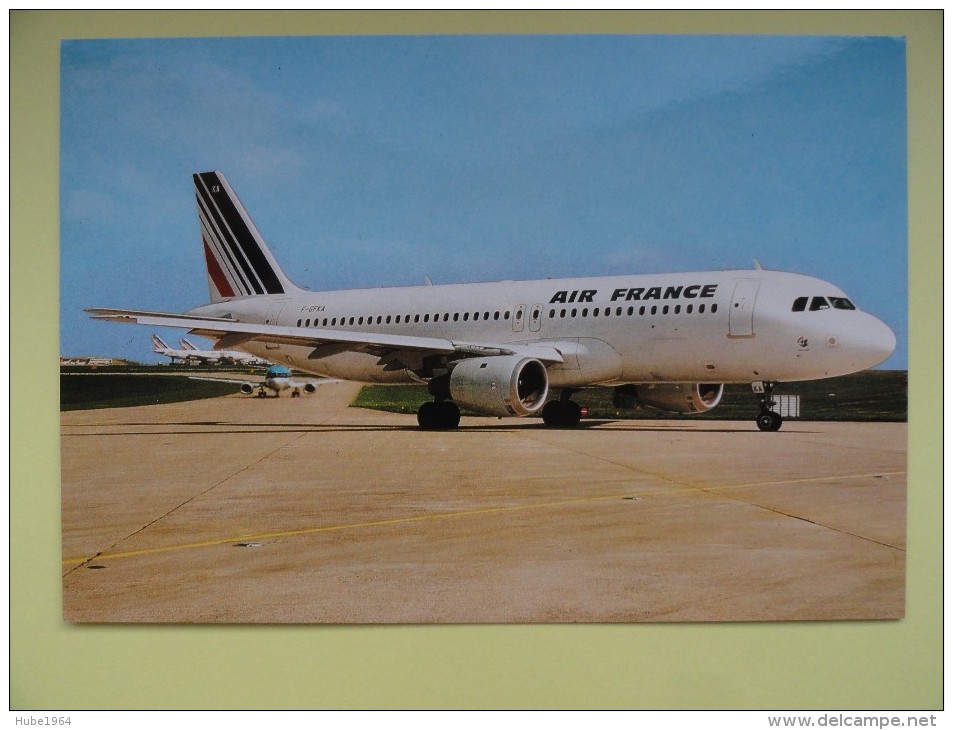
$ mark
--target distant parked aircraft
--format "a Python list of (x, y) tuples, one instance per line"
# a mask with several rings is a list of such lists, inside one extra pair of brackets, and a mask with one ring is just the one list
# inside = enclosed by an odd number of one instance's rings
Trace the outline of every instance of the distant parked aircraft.
[(210, 363), (217, 363), (231, 365), (260, 366), (266, 366), (270, 365), (269, 361), (263, 359), (238, 350), (202, 350), (198, 348), (188, 339), (180, 338), (180, 347), (191, 357)]
[(170, 358), (173, 365), (177, 360), (184, 363), (190, 361), (190, 355), (189, 351), (182, 349), (175, 349), (168, 346), (166, 342), (154, 333), (151, 338), (153, 345), (153, 352)]

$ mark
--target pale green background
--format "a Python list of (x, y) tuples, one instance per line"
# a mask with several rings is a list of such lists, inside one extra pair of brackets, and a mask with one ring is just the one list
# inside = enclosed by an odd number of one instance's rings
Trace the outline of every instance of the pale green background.
[[(925, 710), (942, 708), (942, 478), (940, 426), (942, 246), (942, 11), (866, 12), (574, 12), (464, 13), (62, 12), (14, 11), (10, 13), (11, 61), (11, 599), (11, 710), (223, 708), (382, 708), (887, 709)], [(907, 618), (884, 622), (699, 625), (290, 627), (72, 626), (61, 620), (58, 406), (58, 42), (64, 38), (229, 35), (395, 34), (408, 33), (753, 33), (903, 35), (908, 40), (910, 170), (910, 453)]]

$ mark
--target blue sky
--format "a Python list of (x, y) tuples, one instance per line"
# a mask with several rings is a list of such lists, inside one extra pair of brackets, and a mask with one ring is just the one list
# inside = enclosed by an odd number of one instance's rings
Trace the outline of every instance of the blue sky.
[(818, 275), (841, 286), (859, 306), (884, 319), (898, 335), (898, 349), (885, 367), (907, 368), (907, 243), (905, 46), (898, 38), (746, 36), (408, 36), (68, 41), (62, 45), (61, 164), (61, 350), (64, 355), (111, 355), (151, 362), (149, 329), (90, 321), (83, 307), (106, 306), (180, 311), (206, 302), (207, 290), (191, 181), (192, 172), (218, 168), (227, 175), (290, 278), (311, 290), (420, 284), (427, 275), (437, 283), (751, 267), (755, 256), (768, 268)]

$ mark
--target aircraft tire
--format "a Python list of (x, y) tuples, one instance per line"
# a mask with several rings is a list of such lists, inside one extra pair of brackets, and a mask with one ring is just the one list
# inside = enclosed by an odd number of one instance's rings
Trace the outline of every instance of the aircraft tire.
[(550, 427), (559, 428), (571, 428), (577, 426), (581, 418), (581, 408), (575, 401), (550, 401), (543, 407), (542, 416), (545, 424)]
[(564, 420), (564, 427), (569, 428), (577, 426), (581, 419), (581, 407), (574, 401), (565, 401), (566, 406)]
[(779, 430), (783, 422), (782, 416), (772, 411), (764, 411), (757, 416), (756, 423), (760, 430), (766, 432), (775, 432)]
[(451, 401), (442, 401), (437, 404), (440, 417), (440, 428), (449, 429), (453, 429), (459, 426), (461, 416), (459, 407)]
[(438, 427), (439, 417), (436, 401), (429, 401), (424, 403), (418, 408), (417, 415), (418, 426), (423, 429), (430, 430)]
[(459, 424), (460, 418), (459, 407), (451, 401), (428, 401), (421, 405), (417, 412), (418, 425), (424, 430), (443, 430), (456, 428)]

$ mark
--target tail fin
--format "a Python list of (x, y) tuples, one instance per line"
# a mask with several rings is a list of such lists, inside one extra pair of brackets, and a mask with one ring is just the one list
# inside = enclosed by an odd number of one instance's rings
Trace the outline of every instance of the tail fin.
[(185, 350), (190, 350), (194, 351), (198, 349), (188, 340), (184, 338), (181, 338), (179, 343), (181, 348)]
[(153, 351), (157, 352), (161, 349), (169, 349), (167, 344), (157, 335), (153, 334), (151, 338), (153, 345)]
[(275, 260), (246, 210), (222, 173), (213, 171), (193, 174), (205, 258), (207, 269), (211, 302), (217, 302), (236, 297), (288, 293), (298, 289), (288, 279)]

